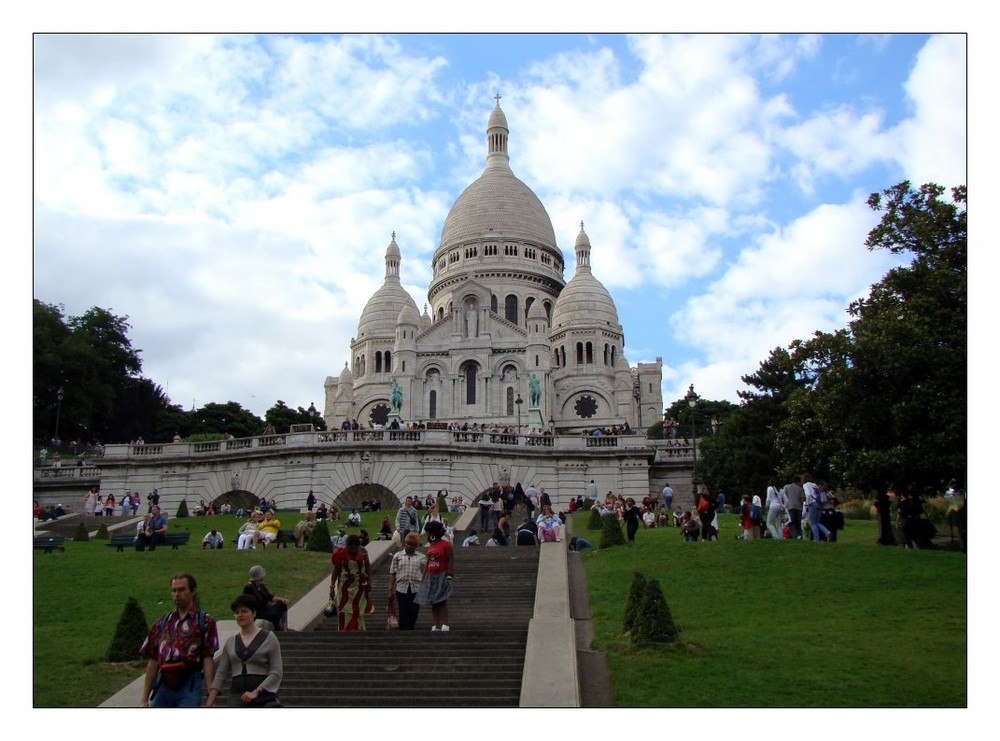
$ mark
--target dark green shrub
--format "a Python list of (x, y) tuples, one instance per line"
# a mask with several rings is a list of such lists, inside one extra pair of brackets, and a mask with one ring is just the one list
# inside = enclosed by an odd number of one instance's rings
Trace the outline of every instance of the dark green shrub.
[(613, 513), (602, 518), (602, 526), (601, 539), (599, 545), (601, 549), (625, 544), (625, 537), (620, 523), (617, 517)]
[(320, 520), (315, 525), (309, 538), (306, 543), (306, 549), (312, 551), (331, 553), (332, 551), (329, 528), (326, 520)]
[(177, 518), (184, 518), (189, 517), (188, 507), (186, 503), (186, 499), (183, 499), (177, 509), (175, 516)]
[(625, 611), (623, 623), (623, 630), (627, 632), (631, 631), (634, 627), (644, 593), (645, 592), (646, 580), (644, 576), (641, 572), (635, 571), (631, 583), (625, 606)]
[(89, 542), (90, 538), (87, 528), (83, 521), (78, 524), (78, 526), (74, 537), (74, 541), (81, 542)]
[(587, 526), (587, 530), (600, 530), (603, 528), (602, 517), (598, 508), (591, 508)]
[(149, 625), (140, 604), (135, 598), (130, 596), (127, 600), (122, 614), (119, 620), (110, 646), (105, 657), (108, 662), (118, 662), (135, 661), (140, 659), (139, 650), (148, 632)]
[(94, 536), (94, 540), (109, 540), (109, 536), (107, 526), (105, 523), (101, 523), (97, 531)]
[(630, 636), (634, 644), (667, 643), (675, 641), (680, 630), (675, 624), (659, 583), (655, 578), (646, 581), (643, 594)]

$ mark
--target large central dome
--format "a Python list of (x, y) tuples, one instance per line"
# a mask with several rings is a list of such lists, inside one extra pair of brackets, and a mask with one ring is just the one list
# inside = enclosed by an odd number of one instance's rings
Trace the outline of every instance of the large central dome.
[(556, 239), (550, 218), (540, 200), (531, 189), (515, 176), (510, 168), (507, 150), (508, 128), (506, 118), (498, 103), (490, 117), (487, 130), (488, 152), (486, 167), (481, 176), (467, 187), (454, 203), (443, 226), (439, 249), (446, 249), (467, 242), (488, 239), (505, 239), (525, 242), (556, 249)]
[(441, 237), (441, 247), (445, 248), (468, 241), (495, 238), (503, 238), (555, 247), (556, 241), (551, 221), (543, 205), (534, 192), (513, 174), (509, 167), (487, 167), (483, 174), (465, 189), (452, 207), (444, 224)]

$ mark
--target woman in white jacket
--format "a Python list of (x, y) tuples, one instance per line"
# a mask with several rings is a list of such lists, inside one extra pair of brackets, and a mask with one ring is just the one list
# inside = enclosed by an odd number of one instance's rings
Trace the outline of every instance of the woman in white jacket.
[(766, 523), (767, 529), (773, 539), (782, 540), (782, 516), (786, 509), (787, 505), (787, 499), (782, 489), (778, 488), (776, 481), (772, 480), (767, 488), (765, 504), (767, 509)]

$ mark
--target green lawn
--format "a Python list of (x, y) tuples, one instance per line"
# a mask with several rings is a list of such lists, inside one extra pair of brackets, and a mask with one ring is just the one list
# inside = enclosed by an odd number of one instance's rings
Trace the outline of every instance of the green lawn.
[[(66, 540), (66, 553), (33, 553), (33, 703), (35, 707), (95, 707), (137, 677), (143, 669), (143, 661), (111, 665), (103, 659), (128, 596), (135, 596), (150, 622), (170, 608), (169, 577), (183, 570), (196, 576), (202, 607), (219, 619), (231, 619), (229, 604), (243, 589), (251, 565), (262, 564), (267, 570), (266, 581), (271, 591), (294, 601), (311, 589), (329, 572), (330, 555), (296, 548), (237, 551), (231, 541), (243, 520), (220, 515), (213, 517), (171, 518), (171, 530), (190, 529), (191, 543), (176, 550), (160, 547), (154, 552), (116, 551), (98, 539), (83, 544)], [(214, 526), (226, 536), (226, 547), (217, 551), (201, 551), (200, 540)], [(374, 536), (383, 513), (364, 513), (362, 525)], [(278, 512), (282, 528), (291, 529), (302, 514)]]
[[(594, 623), (594, 647), (607, 653), (612, 675), (614, 704), (619, 707), (963, 707), (967, 704), (966, 555), (951, 550), (919, 551), (875, 546), (876, 522), (849, 520), (837, 544), (792, 541), (737, 541), (736, 517), (723, 515), (720, 541), (685, 543), (675, 528), (640, 530), (635, 544), (583, 552)], [(678, 641), (658, 648), (634, 649), (621, 627), (626, 597), (634, 570), (659, 581), (673, 617), (682, 630)], [(586, 530), (587, 515), (578, 515), (574, 523), (575, 532), (598, 544), (600, 533)]]

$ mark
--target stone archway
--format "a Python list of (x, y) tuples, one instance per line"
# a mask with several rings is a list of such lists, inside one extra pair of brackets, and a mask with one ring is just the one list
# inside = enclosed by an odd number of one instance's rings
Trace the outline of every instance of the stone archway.
[(260, 498), (252, 492), (244, 490), (236, 490), (234, 489), (215, 497), (212, 501), (213, 508), (217, 511), (223, 502), (228, 502), (234, 513), (241, 509), (249, 511), (256, 507), (259, 502)]
[(400, 505), (400, 500), (391, 490), (379, 484), (363, 483), (353, 485), (344, 490), (334, 497), (334, 504), (341, 512), (354, 508), (361, 509), (362, 503), (376, 499), (379, 503), (381, 510), (395, 511)]

